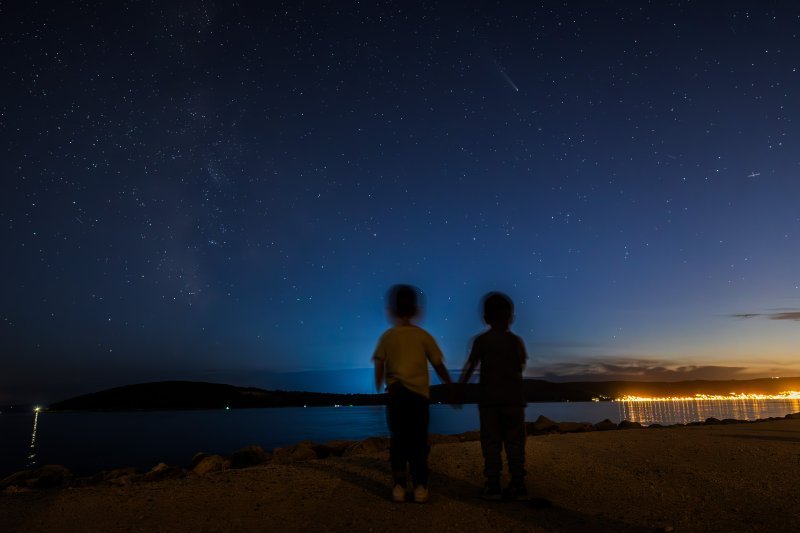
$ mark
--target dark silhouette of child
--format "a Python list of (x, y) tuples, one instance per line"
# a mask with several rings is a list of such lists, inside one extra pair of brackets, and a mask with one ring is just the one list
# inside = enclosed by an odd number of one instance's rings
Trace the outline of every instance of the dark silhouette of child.
[(376, 388), (380, 393), (385, 379), (388, 393), (387, 406), (387, 422), (390, 433), (390, 458), (394, 481), (392, 499), (397, 502), (405, 501), (407, 484), (406, 471), (410, 469), (413, 486), (413, 501), (420, 503), (428, 500), (428, 472), (429, 378), (428, 363), (429, 361), (442, 381), (451, 386), (450, 376), (443, 362), (443, 355), (435, 340), (428, 332), (411, 322), (420, 312), (417, 290), (409, 285), (394, 285), (387, 294), (387, 308), (394, 325), (381, 336), (373, 356)]
[[(503, 497), (514, 499), (527, 499), (527, 491), (525, 483), (525, 424), (524, 419), (526, 402), (523, 378), (523, 371), (528, 357), (523, 340), (509, 330), (514, 317), (514, 306), (510, 298), (503, 293), (493, 292), (484, 296), (482, 303), (484, 320), (491, 328), (474, 338), (470, 354), (462, 371), (460, 383), (468, 382), (476, 368), (480, 366), (479, 405), (481, 446), (484, 458), (486, 483), (483, 494), (486, 499), (499, 499)], [(511, 482), (501, 494), (500, 481), (502, 469), (502, 450), (504, 446), (506, 454)]]

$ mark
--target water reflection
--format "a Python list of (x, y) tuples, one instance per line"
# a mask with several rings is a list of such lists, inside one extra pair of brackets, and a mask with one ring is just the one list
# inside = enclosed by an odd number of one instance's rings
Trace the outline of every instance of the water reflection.
[(715, 400), (691, 399), (687, 398), (678, 400), (649, 400), (645, 401), (635, 400), (616, 400), (620, 420), (628, 420), (640, 423), (644, 425), (657, 424), (668, 425), (678, 423), (684, 424), (704, 420), (711, 417), (722, 419), (752, 420), (777, 416), (783, 416), (787, 413), (800, 411), (800, 399), (772, 400), (747, 399)]
[(27, 468), (31, 468), (35, 467), (37, 463), (36, 454), (36, 442), (37, 438), (38, 418), (41, 410), (37, 407), (34, 411), (34, 418), (32, 434), (27, 459)]

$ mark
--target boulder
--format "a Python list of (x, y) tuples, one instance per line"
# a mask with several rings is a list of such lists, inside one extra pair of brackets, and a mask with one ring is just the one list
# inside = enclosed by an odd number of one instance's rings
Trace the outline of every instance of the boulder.
[(242, 468), (259, 465), (269, 461), (271, 457), (260, 446), (254, 445), (250, 445), (234, 452), (229, 458), (230, 464), (230, 468)]
[(26, 481), (32, 477), (34, 470), (22, 470), (24, 471), (19, 471), (12, 474), (0, 481), (0, 490), (3, 490), (9, 487), (23, 487), (27, 486)]
[(560, 433), (572, 433), (592, 431), (595, 429), (593, 425), (589, 423), (583, 422), (560, 422), (557, 426), (557, 431)]
[(720, 420), (714, 417), (709, 417), (704, 421), (704, 425), (715, 425), (722, 424)]
[(369, 454), (375, 454), (386, 450), (389, 446), (389, 439), (382, 437), (371, 437), (359, 442), (358, 442), (348, 449), (344, 454), (345, 456)]
[(69, 484), (73, 476), (69, 469), (61, 465), (45, 465), (36, 470), (36, 476), (31, 487), (39, 489), (46, 488), (53, 488), (61, 486), (65, 486)]
[(97, 478), (101, 478), (105, 482), (110, 483), (115, 485), (126, 486), (140, 479), (140, 476), (135, 467), (124, 467), (102, 472), (94, 478), (99, 482)]
[(599, 431), (617, 430), (618, 425), (607, 418), (595, 424), (595, 429)]
[(312, 441), (306, 440), (290, 446), (275, 449), (273, 453), (273, 462), (282, 464), (305, 461), (318, 458), (316, 450), (317, 446)]
[(108, 471), (101, 472), (100, 474), (102, 477), (103, 481), (111, 481), (123, 477), (129, 477), (137, 475), (137, 469), (133, 467), (126, 467), (124, 468), (119, 468)]
[(211, 456), (211, 454), (204, 452), (198, 452), (193, 455), (188, 469), (193, 471), (196, 466), (202, 461), (206, 458)]
[(214, 454), (216, 455), (209, 455), (201, 459), (191, 470), (195, 475), (203, 475), (224, 470), (227, 462), (224, 457)]
[(547, 418), (541, 414), (532, 424), (529, 424), (529, 429), (531, 429), (535, 432), (539, 432), (558, 431), (558, 423)]
[(348, 448), (356, 444), (356, 441), (346, 440), (333, 440), (320, 445), (315, 446), (314, 449), (318, 458), (324, 458), (330, 456), (342, 456)]
[(722, 420), (718, 423), (726, 425), (733, 424), (740, 424), (747, 423), (747, 421), (745, 420), (734, 419), (730, 418), (727, 418)]
[(624, 420), (619, 423), (618, 428), (621, 429), (642, 429), (642, 426), (643, 427), (641, 423), (627, 420)]
[(429, 434), (428, 441), (430, 445), (443, 444), (456, 443), (460, 442), (459, 436), (454, 435)]
[(465, 442), (480, 441), (480, 431), (469, 431), (456, 435), (460, 442)]
[(800, 419), (800, 412), (796, 413), (792, 413), (785, 415), (784, 419)]
[(171, 479), (185, 477), (186, 473), (182, 468), (175, 466), (170, 466), (162, 462), (143, 475), (144, 481), (160, 481), (166, 479)]
[(72, 473), (65, 467), (61, 465), (45, 465), (37, 469), (27, 470), (14, 473), (0, 481), (0, 490), (4, 490), (11, 487), (41, 489), (52, 488), (69, 485), (73, 477)]

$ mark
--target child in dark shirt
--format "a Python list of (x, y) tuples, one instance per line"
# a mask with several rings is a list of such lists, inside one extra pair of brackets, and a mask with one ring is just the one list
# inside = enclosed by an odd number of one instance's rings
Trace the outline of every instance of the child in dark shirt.
[[(514, 314), (513, 301), (502, 293), (492, 292), (483, 297), (483, 319), (491, 328), (474, 339), (471, 351), (461, 374), (461, 383), (468, 382), (476, 368), (480, 366), (479, 405), (481, 446), (484, 458), (486, 483), (483, 494), (486, 499), (499, 499), (503, 497), (514, 499), (526, 499), (528, 494), (525, 483), (525, 425), (524, 421), (526, 401), (522, 374), (528, 357), (522, 339), (509, 330)], [(502, 451), (505, 447), (511, 482), (501, 493)]]

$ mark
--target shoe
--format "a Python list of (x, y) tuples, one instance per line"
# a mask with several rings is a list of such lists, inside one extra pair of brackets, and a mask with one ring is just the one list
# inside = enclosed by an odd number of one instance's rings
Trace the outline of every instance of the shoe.
[(423, 485), (418, 485), (414, 487), (413, 495), (414, 503), (424, 503), (428, 501), (429, 497), (429, 492), (427, 488)]
[(513, 483), (513, 482), (504, 489), (501, 496), (505, 499), (523, 501), (529, 499), (528, 491), (524, 483)]
[(486, 500), (491, 500), (495, 501), (500, 500), (502, 496), (500, 487), (499, 483), (487, 482), (484, 487), (482, 493), (481, 497)]
[(392, 501), (398, 503), (406, 501), (406, 491), (405, 487), (399, 484), (395, 484), (392, 490)]

